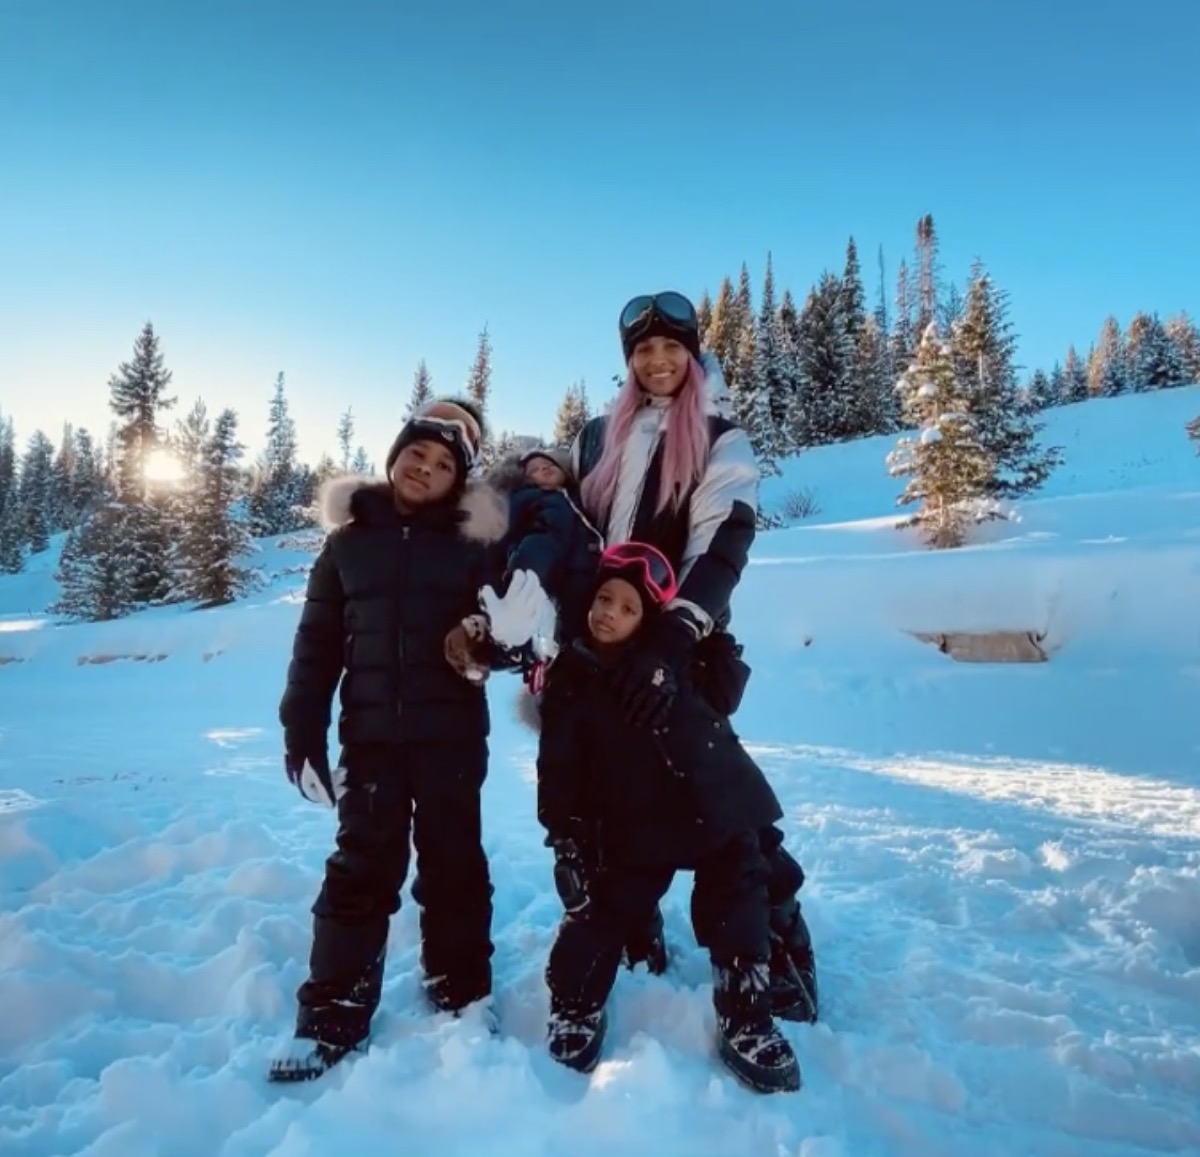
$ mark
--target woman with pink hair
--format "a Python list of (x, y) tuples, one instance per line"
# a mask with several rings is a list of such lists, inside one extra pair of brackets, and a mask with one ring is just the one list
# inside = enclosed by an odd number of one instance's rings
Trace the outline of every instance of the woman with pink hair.
[[(730, 401), (718, 360), (701, 349), (697, 312), (685, 295), (671, 291), (634, 297), (620, 313), (619, 331), (628, 374), (609, 414), (588, 421), (572, 448), (572, 473), (579, 484), (583, 511), (610, 547), (627, 541), (651, 544), (666, 556), (678, 577), (680, 587), (665, 611), (626, 654), (613, 675), (630, 722), (653, 729), (666, 717), (682, 680), (692, 680), (720, 715), (733, 715), (750, 674), (728, 629), (731, 601), (755, 537), (759, 467), (747, 434), (732, 421)], [(774, 825), (759, 832), (772, 910), (771, 1003), (777, 1015), (796, 1020), (817, 1019), (817, 988), (811, 940), (796, 897), (805, 877), (800, 865), (783, 847), (783, 833)], [(554, 618), (551, 597), (530, 581), (516, 595), (491, 600), (492, 634), (514, 649), (534, 639), (538, 624)], [(660, 913), (647, 928), (634, 931), (626, 945), (629, 964), (644, 960), (655, 973), (667, 967)], [(560, 608), (559, 623), (569, 620), (565, 608)]]

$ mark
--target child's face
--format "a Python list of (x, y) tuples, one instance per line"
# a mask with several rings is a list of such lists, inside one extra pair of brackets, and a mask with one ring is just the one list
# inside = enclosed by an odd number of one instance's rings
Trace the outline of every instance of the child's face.
[(443, 500), (455, 485), (458, 467), (453, 451), (438, 443), (424, 438), (405, 445), (398, 456), (393, 467), (391, 479), (394, 493), (403, 505), (410, 509)]
[(644, 612), (639, 592), (624, 579), (610, 578), (603, 583), (596, 593), (588, 615), (588, 624), (591, 635), (596, 642), (607, 645), (623, 643), (632, 636), (642, 622)]
[(567, 479), (566, 473), (557, 465), (549, 459), (540, 456), (529, 459), (524, 468), (524, 474), (526, 481), (544, 490), (559, 490), (565, 487)]

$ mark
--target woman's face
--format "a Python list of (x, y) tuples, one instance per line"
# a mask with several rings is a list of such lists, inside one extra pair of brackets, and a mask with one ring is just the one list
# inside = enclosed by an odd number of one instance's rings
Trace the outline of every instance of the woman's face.
[(630, 365), (641, 388), (654, 397), (671, 397), (682, 387), (689, 371), (690, 357), (688, 350), (682, 343), (670, 337), (654, 336), (642, 340), (635, 347), (630, 361)]

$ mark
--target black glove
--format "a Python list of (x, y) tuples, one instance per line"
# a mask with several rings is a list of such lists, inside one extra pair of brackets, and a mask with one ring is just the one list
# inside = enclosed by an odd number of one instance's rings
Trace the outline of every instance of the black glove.
[(346, 770), (342, 768), (330, 769), (326, 745), (315, 739), (302, 740), (289, 734), (285, 739), (285, 770), (289, 780), (307, 800), (332, 808), (346, 791)]
[(549, 841), (554, 853), (555, 861), (553, 872), (556, 889), (567, 913), (574, 913), (583, 909), (589, 902), (588, 887), (591, 871), (590, 861), (579, 841), (572, 837), (554, 838)]
[(732, 716), (740, 705), (751, 671), (742, 658), (743, 648), (727, 631), (714, 631), (696, 646), (692, 666), (692, 676), (698, 694), (720, 715), (726, 717)]
[(679, 688), (680, 673), (686, 668), (697, 640), (695, 633), (677, 614), (665, 613), (649, 629), (647, 638), (627, 654), (614, 672), (614, 684), (629, 722), (638, 727), (658, 728), (665, 722)]

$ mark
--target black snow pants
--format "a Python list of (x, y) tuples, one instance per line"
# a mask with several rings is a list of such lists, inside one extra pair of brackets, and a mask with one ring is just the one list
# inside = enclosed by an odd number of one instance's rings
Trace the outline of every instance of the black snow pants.
[[(588, 887), (588, 904), (563, 918), (549, 958), (546, 976), (554, 1009), (582, 1016), (599, 1010), (605, 1003), (614, 984), (628, 928), (644, 926), (672, 883), (676, 868), (627, 867), (606, 863)], [(750, 832), (729, 842), (696, 863), (690, 913), (697, 941), (718, 965), (730, 965), (735, 961), (768, 961), (769, 955), (768, 867), (760, 849), (758, 833)]]
[(461, 994), (463, 1005), (490, 993), (492, 889), (481, 837), (481, 788), (487, 772), (487, 740), (481, 737), (462, 742), (353, 746), (342, 752), (350, 788), (340, 801), (336, 851), (327, 859), (324, 883), (313, 907), (314, 931), (309, 977), (298, 989), (297, 1036), (353, 1046), (366, 1038), (380, 998), (390, 917), (397, 911), (410, 860), (410, 834), (420, 873), (412, 892), (421, 909), (422, 962), (427, 978), (447, 978)]

